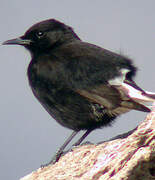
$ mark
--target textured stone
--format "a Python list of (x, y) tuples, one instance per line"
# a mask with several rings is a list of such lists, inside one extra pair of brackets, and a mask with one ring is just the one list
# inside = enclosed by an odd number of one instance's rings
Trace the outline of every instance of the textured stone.
[(70, 152), (61, 157), (59, 161), (53, 165), (48, 166), (37, 170), (29, 175), (20, 179), (23, 180), (74, 180), (78, 179), (83, 180), (137, 180), (155, 180), (155, 112), (151, 112), (146, 118), (145, 121), (141, 123), (138, 127), (132, 134), (125, 138), (121, 139), (117, 139), (100, 144), (96, 145), (83, 145), (75, 148)]

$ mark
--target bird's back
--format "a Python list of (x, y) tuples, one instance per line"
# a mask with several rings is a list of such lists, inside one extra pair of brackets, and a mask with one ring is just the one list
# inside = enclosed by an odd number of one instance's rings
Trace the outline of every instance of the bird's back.
[(62, 125), (75, 130), (86, 129), (93, 129), (110, 124), (115, 118), (115, 117), (132, 109), (139, 109), (143, 110), (143, 106), (139, 105), (135, 102), (131, 101), (129, 97), (125, 97), (125, 101), (131, 106), (129, 108), (126, 103), (125, 107), (121, 107), (121, 105), (123, 96), (118, 89), (113, 87), (108, 84), (109, 79), (112, 79), (116, 76), (120, 76), (120, 69), (126, 68), (130, 70), (128, 76), (130, 80), (135, 73), (136, 69), (132, 64), (131, 60), (96, 46), (76, 40), (51, 50), (48, 54), (41, 54), (37, 57), (34, 57), (31, 62), (28, 69), (28, 74), (30, 85), (34, 94), (49, 113)]

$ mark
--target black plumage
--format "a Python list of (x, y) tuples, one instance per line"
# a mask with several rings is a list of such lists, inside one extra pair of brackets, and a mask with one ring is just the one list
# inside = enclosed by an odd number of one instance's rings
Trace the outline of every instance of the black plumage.
[(88, 130), (76, 144), (80, 144), (83, 139), (93, 130), (100, 127), (110, 125), (117, 116), (133, 109), (146, 112), (151, 111), (143, 102), (154, 102), (154, 94), (147, 93), (136, 85), (133, 78), (136, 73), (136, 68), (133, 64), (132, 60), (123, 56), (112, 52), (92, 44), (84, 42), (76, 35), (72, 28), (54, 19), (50, 19), (36, 24), (29, 29), (24, 35), (19, 38), (4, 42), (3, 44), (17, 44), (22, 45), (30, 51), (32, 58), (28, 68), (28, 75), (29, 83), (35, 96), (52, 117), (63, 126), (74, 130), (74, 132), (58, 152), (55, 160), (57, 161), (64, 148), (78, 131), (83, 130)]

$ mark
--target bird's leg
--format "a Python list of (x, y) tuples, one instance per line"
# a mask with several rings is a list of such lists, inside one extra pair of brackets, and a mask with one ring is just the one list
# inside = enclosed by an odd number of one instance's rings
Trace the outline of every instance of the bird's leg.
[(74, 144), (73, 143), (73, 147), (80, 145), (83, 140), (89, 135), (92, 130), (87, 130), (79, 140)]
[(72, 133), (67, 139), (64, 143), (59, 149), (56, 153), (55, 157), (56, 155), (56, 161), (58, 161), (58, 160), (63, 152), (63, 151), (66, 147), (76, 135), (77, 135), (78, 131), (73, 131)]
[(63, 151), (65, 148), (70, 142), (77, 134), (79, 131), (73, 131), (72, 133), (64, 143), (59, 149), (54, 156), (50, 162), (44, 165), (41, 165), (41, 167), (44, 167), (50, 165), (48, 164), (53, 164), (57, 162), (63, 153)]

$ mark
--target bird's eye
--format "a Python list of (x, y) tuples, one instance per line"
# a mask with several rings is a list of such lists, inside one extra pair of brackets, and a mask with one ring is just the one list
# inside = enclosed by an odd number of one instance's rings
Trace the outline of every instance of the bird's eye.
[(45, 34), (41, 31), (38, 31), (36, 34), (38, 38), (39, 36), (39, 38), (43, 36)]

